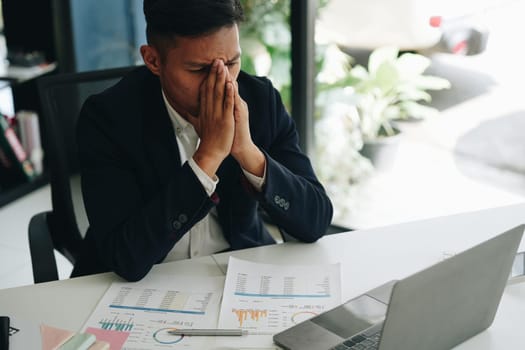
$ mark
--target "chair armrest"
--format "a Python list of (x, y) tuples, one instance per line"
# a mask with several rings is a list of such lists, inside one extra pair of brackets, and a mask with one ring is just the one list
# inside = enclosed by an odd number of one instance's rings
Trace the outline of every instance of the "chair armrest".
[(28, 233), (29, 244), (33, 274), (33, 278), (35, 283), (51, 281), (59, 279), (54, 251), (54, 246), (48, 224), (48, 217), (52, 213), (49, 211), (36, 214), (30, 219)]

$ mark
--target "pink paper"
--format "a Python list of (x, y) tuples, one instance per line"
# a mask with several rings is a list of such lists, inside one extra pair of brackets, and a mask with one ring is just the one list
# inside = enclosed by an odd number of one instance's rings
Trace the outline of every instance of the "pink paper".
[(76, 333), (71, 331), (52, 327), (41, 323), (40, 328), (42, 343), (42, 350), (53, 350), (57, 349), (73, 336)]
[(130, 333), (128, 332), (117, 331), (100, 329), (101, 328), (88, 327), (85, 332), (92, 334), (96, 336), (97, 341), (102, 341), (106, 342), (110, 344), (110, 350), (120, 350), (127, 339)]

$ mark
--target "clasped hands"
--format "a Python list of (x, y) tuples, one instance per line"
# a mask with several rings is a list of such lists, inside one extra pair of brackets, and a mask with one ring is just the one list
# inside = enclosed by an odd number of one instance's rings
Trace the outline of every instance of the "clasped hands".
[(243, 169), (257, 176), (262, 177), (264, 172), (265, 162), (265, 156), (252, 141), (249, 128), (249, 113), (247, 103), (239, 96), (238, 85), (233, 79), (223, 61), (217, 58), (211, 66), (208, 76), (200, 86), (200, 101), (199, 114), (195, 116), (188, 114), (187, 119), (194, 127), (200, 139), (200, 144), (193, 157), (195, 161), (203, 171), (213, 178), (220, 165), (227, 156), (231, 154), (238, 162)]

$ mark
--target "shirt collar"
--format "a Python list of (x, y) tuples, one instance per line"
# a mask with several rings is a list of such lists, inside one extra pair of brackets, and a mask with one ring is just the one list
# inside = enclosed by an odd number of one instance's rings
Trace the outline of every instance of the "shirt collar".
[(170, 118), (177, 134), (188, 129), (193, 129), (193, 127), (191, 123), (190, 123), (186, 120), (172, 107), (168, 101), (166, 96), (163, 90), (162, 91), (162, 96)]

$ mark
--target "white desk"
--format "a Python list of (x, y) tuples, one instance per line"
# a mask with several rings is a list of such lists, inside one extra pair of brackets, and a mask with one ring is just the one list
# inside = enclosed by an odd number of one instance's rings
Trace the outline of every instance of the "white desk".
[[(253, 261), (277, 264), (308, 264), (334, 262), (341, 262), (342, 271), (343, 301), (392, 279), (403, 277), (443, 259), (444, 255), (461, 251), (525, 221), (525, 204), (511, 206), (378, 228), (328, 236), (313, 244), (289, 243), (255, 248), (201, 258), (158, 265), (150, 272), (156, 274), (186, 274), (208, 276), (224, 275), (229, 255)], [(95, 307), (98, 301), (112, 281), (118, 280), (117, 276), (110, 273), (31, 286), (0, 290), (0, 313), (38, 321), (68, 329), (79, 329)], [(522, 348), (525, 341), (522, 326), (525, 322), (525, 283), (508, 285), (494, 323), (489, 329), (460, 345), (457, 349), (478, 350), (483, 349)], [(240, 347), (247, 339), (217, 340), (217, 346), (222, 349)], [(257, 336), (259, 346), (271, 346), (271, 336)]]

